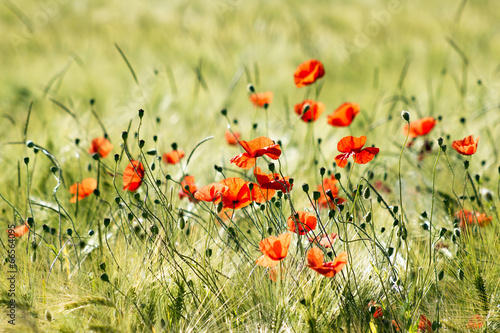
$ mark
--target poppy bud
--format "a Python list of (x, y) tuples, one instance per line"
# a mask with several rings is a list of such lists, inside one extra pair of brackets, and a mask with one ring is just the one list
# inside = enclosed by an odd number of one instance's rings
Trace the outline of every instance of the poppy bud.
[(249, 190), (252, 191), (254, 187), (254, 184), (253, 183), (249, 183), (248, 186)]
[(320, 169), (320, 175), (323, 177), (325, 175), (326, 171), (327, 170), (323, 167), (321, 168)]
[(399, 223), (399, 221), (396, 217), (393, 221), (393, 226), (397, 226)]
[(33, 150), (36, 155), (40, 150), (40, 149), (36, 147), (35, 146)]
[(368, 187), (367, 186), (363, 192), (363, 197), (366, 201), (367, 200), (369, 199), (371, 194), (370, 192), (370, 188)]
[(94, 233), (94, 229), (93, 231), (92, 229), (88, 231), (88, 235), (91, 236), (93, 236), (95, 232)]
[(463, 163), (466, 170), (469, 168), (469, 161), (467, 160), (466, 159)]
[(301, 110), (302, 114), (303, 114), (307, 112), (310, 108), (310, 104), (309, 103), (305, 103), (303, 106), (302, 111)]
[(50, 230), (50, 228), (45, 224), (43, 224), (42, 228), (44, 232), (49, 232)]
[(305, 183), (302, 185), (302, 187), (303, 191), (307, 193), (309, 190), (309, 185)]
[(167, 181), (172, 179), (170, 175), (168, 173), (165, 177)]
[(493, 200), (493, 195), (492, 191), (489, 190), (485, 188), (484, 187), (481, 191), (482, 196), (489, 202), (492, 202)]
[(177, 143), (175, 142), (171, 144), (172, 149), (175, 151), (177, 151), (178, 147)]
[(294, 179), (293, 178), (289, 178), (288, 181), (290, 185), (293, 185), (294, 181)]
[(110, 223), (110, 218), (104, 218), (104, 221), (103, 222), (105, 227), (108, 227)]
[(144, 140), (140, 140), (139, 143), (139, 147), (141, 150), (144, 146), (145, 144), (145, 141)]
[(456, 237), (460, 237), (460, 232), (461, 234), (460, 229), (456, 228), (455, 228), (454, 230), (454, 234)]
[(27, 224), (28, 222), (29, 227), (33, 227), (34, 225), (34, 219), (32, 217), (28, 217), (27, 220)]
[(97, 197), (101, 196), (100, 195), (100, 191), (98, 189), (94, 189), (93, 194)]
[(426, 223), (421, 224), (422, 229), (427, 230), (425, 231), (429, 230), (430, 227), (428, 222), (424, 222)]
[(250, 83), (247, 85), (247, 91), (251, 93), (255, 93), (255, 89), (253, 85)]
[(73, 230), (71, 229), (67, 229), (67, 231), (66, 231), (69, 236), (71, 237), (73, 233)]
[(409, 122), (410, 119), (410, 115), (408, 111), (403, 110), (401, 114), (402, 119), (406, 121), (407, 122)]
[(121, 197), (115, 197), (115, 199), (114, 199), (116, 203), (116, 204), (120, 204), (121, 199), (119, 198)]
[(147, 151), (146, 154), (153, 156), (155, 156), (157, 154), (157, 150), (155, 149), (151, 149)]
[(384, 228), (386, 227), (382, 227), (380, 231), (382, 233), (384, 233), (386, 229)]
[(161, 181), (162, 180), (158, 179), (156, 180), (156, 184), (158, 187), (161, 186)]
[(460, 122), (463, 124), (465, 124), (466, 120), (466, 118), (462, 117), (461, 119), (460, 117)]
[(321, 137), (320, 139), (319, 137), (317, 140), (318, 145), (321, 145), (322, 141)]
[(26, 145), (28, 148), (32, 148), (34, 147), (34, 143), (30, 140), (29, 139), (26, 143)]
[(387, 253), (389, 257), (392, 256), (393, 252), (394, 254), (394, 249), (393, 247), (389, 247), (387, 251)]
[(134, 214), (132, 213), (128, 213), (127, 216), (128, 220), (131, 221), (134, 219)]
[(440, 138), (438, 138), (437, 142), (438, 140), (438, 145), (441, 147), (443, 144), (443, 140), (440, 136)]
[(105, 282), (108, 282), (109, 284), (109, 278), (107, 274), (105, 273), (103, 273), (100, 277), (101, 280)]
[(428, 217), (427, 212), (425, 211), (421, 213), (421, 217), (425, 219)]
[(336, 173), (334, 176), (336, 180), (340, 180), (341, 178), (341, 174), (340, 173)]
[(93, 160), (97, 160), (95, 161), (99, 160), (100, 156), (98, 153), (93, 153), (92, 156)]
[(134, 199), (138, 201), (140, 200), (140, 193), (134, 193)]
[(476, 183), (477, 181), (479, 184), (480, 180), (480, 176), (481, 175), (477, 174), (475, 176)]
[(140, 119), (141, 118), (142, 119), (144, 115), (144, 110), (143, 109), (139, 109), (138, 114)]
[(337, 207), (340, 213), (341, 212), (342, 212), (344, 208), (344, 205), (342, 204), (338, 204)]
[(275, 168), (275, 164), (272, 162), (271, 161), (268, 165), (269, 170), (272, 172), (274, 172)]
[(227, 114), (227, 109), (223, 109), (220, 111), (223, 116), (226, 116)]
[(123, 131), (121, 135), (121, 136), (124, 142), (125, 141), (126, 141), (128, 137), (128, 133), (127, 131)]
[(364, 218), (367, 223), (370, 223), (372, 218), (372, 214), (370, 210), (365, 216)]
[(155, 199), (154, 202), (157, 206), (158, 205), (162, 202), (158, 199)]
[(257, 129), (258, 125), (259, 124), (255, 123), (252, 125), (252, 127), (254, 130)]
[(223, 204), (222, 201), (218, 203), (217, 208), (217, 213), (220, 213), (221, 212), (223, 208)]
[(446, 145), (442, 145), (441, 148), (442, 152), (445, 153), (446, 153), (446, 148), (447, 146)]
[(50, 170), (52, 173), (56, 173), (58, 170), (59, 169), (55, 166), (52, 166), (50, 169)]
[(440, 237), (442, 237), (446, 234), (447, 230), (446, 228), (441, 228), (440, 233)]
[(106, 264), (103, 262), (99, 264), (99, 268), (104, 271), (105, 271), (106, 267)]
[(52, 316), (50, 312), (48, 311), (50, 310), (46, 310), (45, 314), (45, 318), (48, 322), (52, 321)]
[(115, 154), (114, 157), (115, 162), (118, 162), (120, 157), (120, 155), (119, 154)]
[(24, 160), (24, 162), (27, 166), (29, 163), (29, 157), (25, 157)]
[(457, 275), (459, 279), (459, 280), (463, 280), (465, 277), (465, 273), (462, 271), (464, 270), (458, 269)]
[(38, 248), (38, 243), (34, 240), (33, 242), (32, 240), (31, 247), (34, 251), (35, 250)]
[(313, 198), (315, 201), (319, 200), (319, 199), (321, 195), (322, 194), (318, 191), (314, 191), (313, 194)]

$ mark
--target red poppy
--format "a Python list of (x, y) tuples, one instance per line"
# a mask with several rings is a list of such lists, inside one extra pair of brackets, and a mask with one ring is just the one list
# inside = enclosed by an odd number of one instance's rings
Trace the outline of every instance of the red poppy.
[(186, 175), (182, 181), (181, 182), (181, 188), (179, 192), (179, 198), (182, 199), (187, 196), (191, 202), (195, 202), (195, 198), (194, 195), (195, 195), (197, 191), (197, 187), (195, 184), (195, 180), (194, 176), (190, 175)]
[(237, 145), (239, 140), (241, 136), (239, 132), (236, 131), (232, 132), (228, 129), (227, 131), (226, 129), (225, 136), (226, 142), (230, 145)]
[[(410, 138), (414, 138), (419, 136), (423, 136), (429, 133), (434, 127), (437, 122), (433, 117), (427, 117), (411, 122), (410, 123), (409, 136)], [(408, 134), (408, 124), (406, 124), (403, 131), (405, 135)]]
[(236, 177), (232, 177), (224, 179), (219, 183), (228, 188), (225, 191), (221, 192), (221, 197), (224, 208), (235, 209), (239, 209), (247, 206), (251, 204), (251, 193), (247, 182), (240, 178)]
[(97, 153), (103, 158), (104, 158), (110, 153), (113, 148), (113, 146), (107, 138), (100, 137), (92, 140), (91, 145), (89, 149), (89, 154), (92, 154)]
[(432, 322), (423, 315), (420, 315), (418, 326), (418, 332), (421, 333), (429, 333), (433, 332), (432, 327)]
[(309, 267), (318, 273), (323, 275), (327, 277), (333, 277), (340, 272), (347, 263), (348, 259), (348, 254), (344, 251), (339, 254), (333, 261), (324, 263), (324, 256), (322, 251), (318, 248), (311, 248), (307, 254), (308, 266)]
[(79, 201), (93, 193), (93, 192), (97, 187), (97, 180), (96, 180), (92, 178), (83, 179), (81, 183), (76, 183), (71, 186), (70, 187), (69, 192), (75, 195), (70, 199), (70, 203), (75, 203)]
[(185, 152), (183, 150), (179, 149), (178, 150), (174, 150), (164, 154), (163, 157), (163, 161), (168, 164), (175, 164), (179, 162), (181, 158), (182, 158), (185, 156)]
[[(307, 122), (311, 122), (316, 121), (319, 117), (325, 110), (325, 105), (320, 102), (316, 102), (312, 100), (304, 100), (303, 102), (295, 105), (295, 113), (299, 115), (302, 121)], [(307, 111), (306, 109), (307, 106)]]
[(257, 107), (264, 107), (265, 105), (269, 105), (272, 101), (273, 97), (273, 93), (270, 91), (266, 92), (258, 93), (251, 93), (250, 95), (250, 99), (253, 104)]
[(332, 233), (327, 235), (321, 234), (315, 237), (312, 237), (308, 238), (309, 242), (312, 243), (316, 243), (316, 244), (326, 248), (330, 248), (334, 242), (337, 237), (337, 233)]
[(275, 193), (275, 189), (263, 188), (257, 184), (253, 183), (252, 182), (251, 198), (254, 202), (261, 203), (263, 203), (268, 201), (273, 197)]
[[(323, 185), (318, 185), (318, 192), (320, 192), (320, 198), (318, 199), (318, 203), (320, 208), (324, 208), (328, 207), (332, 210), (335, 206), (334, 201), (333, 203), (332, 198), (337, 200), (338, 203), (342, 203), (346, 200), (338, 197), (339, 190), (336, 186), (337, 181), (333, 175), (329, 178), (325, 178), (323, 181)], [(331, 191), (327, 193), (328, 189)]]
[(467, 325), (467, 329), (478, 328), (480, 328), (484, 325), (484, 321), (482, 317), (480, 317), (482, 316), (477, 314), (469, 318), (469, 321)]
[(379, 148), (371, 147), (361, 149), (364, 145), (366, 141), (366, 137), (364, 136), (358, 137), (348, 136), (341, 139), (338, 144), (337, 147), (338, 150), (343, 153), (335, 157), (335, 161), (339, 167), (344, 168), (347, 164), (347, 159), (352, 155), (355, 163), (361, 164), (365, 164), (371, 161), (379, 152)]
[(20, 237), (27, 233), (29, 230), (29, 225), (25, 222), (24, 224), (13, 229), (9, 229), (8, 228), (7, 233), (11, 234), (15, 237)]
[(320, 61), (314, 59), (310, 59), (303, 63), (298, 66), (294, 73), (294, 80), (297, 87), (300, 88), (309, 85), (313, 83), (318, 79), (323, 77), (325, 73), (323, 65)]
[(264, 255), (257, 259), (256, 264), (265, 267), (273, 267), (278, 265), (279, 261), (283, 260), (287, 256), (289, 247), (291, 240), (291, 233), (284, 233), (277, 237), (271, 236), (263, 240), (259, 244), (259, 249)]
[(200, 201), (213, 202), (218, 202), (223, 192), (228, 190), (230, 188), (220, 183), (213, 183), (208, 185), (204, 186), (197, 190), (194, 194), (195, 199)]
[(375, 305), (377, 304), (373, 301), (370, 301), (368, 304), (368, 308), (374, 307), (375, 309), (374, 313), (373, 314), (373, 318), (375, 319), (379, 318), (383, 316), (383, 310), (381, 306)]
[(123, 190), (128, 190), (132, 192), (136, 191), (142, 183), (144, 176), (145, 172), (143, 164), (139, 161), (131, 160), (127, 166), (123, 174), (123, 181), (124, 185)]
[(311, 213), (304, 211), (297, 211), (294, 215), (290, 216), (287, 221), (288, 225), (288, 230), (297, 233), (301, 235), (305, 235), (306, 233), (316, 229), (317, 223), (317, 219), (315, 215)]
[(337, 127), (344, 127), (349, 126), (360, 111), (360, 107), (359, 104), (346, 102), (341, 105), (330, 115), (328, 115), (327, 120), (328, 124)]
[(249, 169), (255, 165), (256, 159), (258, 157), (265, 155), (275, 160), (278, 159), (281, 154), (280, 146), (270, 139), (266, 137), (260, 137), (250, 141), (239, 141), (239, 143), (245, 151), (245, 152), (234, 157), (229, 161), (244, 169)]
[(492, 217), (489, 217), (484, 213), (475, 212), (467, 210), (463, 210), (455, 213), (455, 217), (459, 219), (460, 221), (460, 228), (466, 228), (467, 224), (471, 225), (476, 224), (480, 226), (480, 227), (484, 227), (489, 224), (492, 220)]
[(475, 141), (472, 135), (470, 135), (461, 140), (457, 140), (452, 142), (452, 148), (456, 150), (459, 153), (463, 155), (470, 155), (474, 154), (477, 150), (478, 142), (480, 138), (481, 137), (477, 137)]
[(275, 173), (267, 174), (261, 171), (260, 167), (256, 167), (254, 170), (254, 175), (261, 188), (265, 189), (269, 189), (280, 190), (285, 193), (291, 191), (293, 184), (289, 184), (289, 177), (282, 178), (279, 174)]

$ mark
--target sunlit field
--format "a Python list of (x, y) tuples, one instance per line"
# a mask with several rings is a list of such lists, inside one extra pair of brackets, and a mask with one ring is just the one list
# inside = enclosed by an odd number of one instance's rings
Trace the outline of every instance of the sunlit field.
[(0, 240), (2, 267), (0, 277), (0, 332), (500, 332), (499, 198), (500, 194), (500, 13), (497, 2), (482, 0), (243, 1), (239, 0), (191, 1), (2, 1), (0, 8), (0, 185)]

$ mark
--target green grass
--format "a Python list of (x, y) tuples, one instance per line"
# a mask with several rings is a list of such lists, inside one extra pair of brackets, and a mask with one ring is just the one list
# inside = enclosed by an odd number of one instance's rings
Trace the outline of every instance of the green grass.
[[(421, 313), (432, 321), (440, 332), (467, 332), (469, 319), (478, 313), (486, 321), (482, 328), (470, 331), (493, 332), (500, 330), (499, 251), (499, 165), (500, 13), (493, 1), (387, 1), (329, 2), (217, 0), (213, 2), (190, 1), (144, 2), (96, 1), (92, 2), (48, 1), (41, 3), (3, 0), (0, 10), (1, 51), (0, 108), (0, 168), (0, 223), (4, 229), (34, 217), (34, 231), (16, 240), (16, 326), (8, 325), (6, 311), (0, 312), (1, 327), (7, 331), (116, 332), (163, 331), (201, 332), (252, 331), (279, 332), (392, 332), (391, 320), (398, 321), (402, 331), (416, 332)], [(232, 223), (218, 221), (211, 205), (178, 200), (179, 183), (184, 173), (193, 174), (199, 187), (223, 178), (213, 165), (221, 166), (226, 177), (254, 178), (228, 162), (242, 150), (225, 144), (224, 133), (229, 123), (246, 141), (264, 135), (282, 143), (281, 172), (295, 179), (290, 197), (296, 210), (313, 210), (301, 184), (309, 184), (311, 196), (321, 182), (320, 168), (341, 176), (340, 196), (352, 199), (332, 219), (326, 209), (318, 214), (326, 230), (341, 235), (334, 245), (335, 252), (349, 251), (349, 264), (334, 278), (325, 278), (308, 268), (304, 251), (310, 243), (294, 234), (288, 256), (281, 262), (277, 282), (269, 280), (269, 271), (255, 264), (260, 239), (285, 232), (291, 202), (278, 197), (262, 212), (252, 206), (238, 212)], [(344, 170), (334, 166), (338, 140), (347, 135), (367, 136), (367, 146), (380, 147), (380, 154), (371, 163)], [(409, 110), (412, 121), (429, 115), (441, 119), (427, 138), (434, 146), (422, 161), (417, 157), (424, 138), (405, 149), (401, 110)], [(121, 175), (128, 162), (127, 153), (136, 160), (141, 154), (148, 173), (137, 200), (132, 193), (122, 191)], [(314, 57), (325, 65), (326, 76), (311, 88), (295, 88), (292, 74), (299, 64)], [(455, 235), (454, 214), (462, 207), (483, 212), (492, 217), (491, 225)], [(332, 128), (325, 117), (346, 100), (361, 104), (361, 112), (349, 128)], [(303, 123), (293, 111), (293, 105), (318, 94), (327, 111), (313, 124)], [(71, 205), (70, 185), (99, 174), (100, 194)], [(482, 137), (466, 173), (463, 157), (450, 148), (452, 142), (471, 134)], [(101, 122), (114, 146), (113, 153), (98, 163), (87, 152), (91, 139), (103, 135)], [(160, 157), (174, 142), (187, 153), (180, 166), (166, 164), (145, 153), (154, 147)], [(267, 114), (249, 103), (247, 85), (251, 82), (257, 90), (275, 92)], [(380, 180), (391, 192), (371, 190), (369, 198), (352, 194), (358, 186), (368, 187)], [(2, 266), (0, 303), (8, 306), (7, 264)], [(372, 300), (383, 308), (384, 317), (374, 319), (367, 304)], [(5, 256), (9, 242), (4, 231), (0, 246)], [(187, 157), (200, 141), (213, 137), (196, 148), (187, 166)], [(130, 132), (125, 150), (121, 132)], [(40, 148), (37, 153), (25, 143), (29, 140)], [(434, 251), (435, 244), (441, 241), (448, 247)], [(443, 138), (446, 151), (439, 149), (437, 139)], [(431, 234), (421, 226), (426, 222), (432, 226)], [(267, 173), (266, 162), (261, 159), (258, 165)], [(142, 122), (136, 112), (146, 110)], [(492, 192), (492, 201), (484, 194), (486, 189)], [(228, 120), (219, 111), (227, 108)], [(108, 227), (103, 224), (105, 218), (112, 219)], [(44, 232), (43, 224), (56, 233)], [(117, 164), (112, 154), (121, 155)], [(138, 140), (146, 140), (141, 150)]]

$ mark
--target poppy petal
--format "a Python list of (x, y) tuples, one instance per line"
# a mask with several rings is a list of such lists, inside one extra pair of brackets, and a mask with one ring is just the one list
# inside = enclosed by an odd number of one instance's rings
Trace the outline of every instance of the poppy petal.
[(371, 147), (369, 147), (362, 150), (354, 155), (354, 159), (355, 163), (361, 164), (365, 164), (371, 161), (379, 152), (379, 148)]
[(361, 149), (364, 145), (366, 141), (366, 136), (362, 136), (358, 138), (356, 137), (350, 136), (346, 136), (340, 140), (337, 146), (338, 151), (345, 153), (351, 152), (355, 150)]

